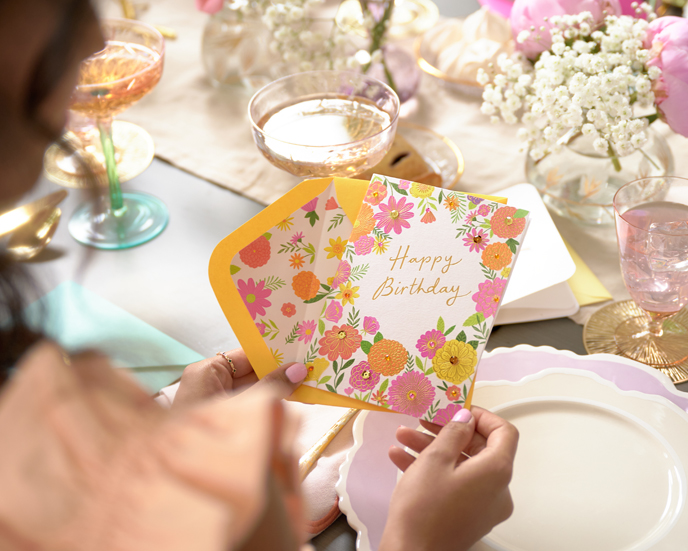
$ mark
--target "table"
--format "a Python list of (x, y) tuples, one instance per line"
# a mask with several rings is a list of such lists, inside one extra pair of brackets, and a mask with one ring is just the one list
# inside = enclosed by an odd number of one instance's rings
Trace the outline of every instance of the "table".
[[(63, 281), (72, 279), (205, 356), (239, 346), (214, 296), (207, 277), (207, 263), (213, 249), (220, 240), (262, 209), (262, 205), (156, 159), (148, 170), (122, 187), (147, 192), (162, 198), (170, 210), (170, 225), (157, 239), (137, 248), (114, 252), (86, 249), (75, 242), (68, 233), (66, 222), (82, 198), (74, 190), (62, 206), (64, 219), (57, 231), (50, 247), (29, 264), (43, 292), (47, 292)], [(519, 344), (546, 345), (585, 354), (582, 342), (582, 327), (568, 318), (495, 328), (488, 344), (488, 349)], [(348, 526), (343, 516), (312, 542), (318, 550), (337, 551), (355, 549), (355, 534)], [(478, 5), (472, 0), (459, 1), (436, 1), (443, 13), (451, 15), (470, 13)], [(594, 258), (608, 255), (614, 244), (607, 237), (600, 240), (598, 253), (587, 251), (586, 261), (595, 269)], [(54, 184), (42, 179), (27, 199), (44, 195), (56, 189)], [(577, 229), (570, 222), (554, 218), (566, 238)], [(688, 382), (677, 388), (688, 392)]]

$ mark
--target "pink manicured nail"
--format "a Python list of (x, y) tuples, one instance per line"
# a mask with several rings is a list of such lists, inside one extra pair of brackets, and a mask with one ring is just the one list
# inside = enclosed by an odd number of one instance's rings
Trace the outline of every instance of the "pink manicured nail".
[(471, 420), (472, 415), (469, 409), (463, 408), (458, 412), (456, 413), (452, 419), (453, 422), (467, 423)]
[(287, 377), (292, 383), (296, 383), (301, 382), (305, 379), (308, 373), (307, 369), (305, 365), (301, 363), (295, 363), (286, 369), (286, 373)]

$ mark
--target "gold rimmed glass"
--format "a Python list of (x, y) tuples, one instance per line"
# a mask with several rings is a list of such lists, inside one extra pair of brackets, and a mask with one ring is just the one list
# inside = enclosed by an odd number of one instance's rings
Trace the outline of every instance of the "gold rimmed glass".
[(288, 76), (270, 83), (255, 94), (249, 104), (249, 115), (255, 142), (265, 157), (274, 165), (294, 175), (302, 177), (353, 177), (379, 163), (392, 144), (396, 130), (400, 104), (398, 96), (392, 89), (378, 80), (358, 73), (343, 71), (311, 71)]

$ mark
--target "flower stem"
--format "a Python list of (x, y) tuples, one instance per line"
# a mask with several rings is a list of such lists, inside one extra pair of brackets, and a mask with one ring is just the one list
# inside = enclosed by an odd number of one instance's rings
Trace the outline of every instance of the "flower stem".
[(613, 165), (616, 172), (620, 172), (622, 169), (619, 159), (617, 155), (611, 145), (610, 143), (608, 146), (608, 153)]

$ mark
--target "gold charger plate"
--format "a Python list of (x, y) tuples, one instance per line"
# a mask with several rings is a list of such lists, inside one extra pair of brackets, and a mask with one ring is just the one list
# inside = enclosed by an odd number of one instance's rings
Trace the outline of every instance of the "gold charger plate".
[[(589, 354), (602, 353), (609, 353), (626, 357), (619, 349), (614, 338), (616, 327), (621, 323), (629, 319), (645, 315), (632, 299), (607, 305), (595, 312), (586, 323), (583, 330), (583, 339), (586, 350)], [(674, 384), (688, 382), (688, 359), (670, 366), (654, 365), (652, 351), (648, 351), (647, 357), (639, 361), (662, 372), (670, 378)], [(684, 309), (671, 319), (688, 326), (688, 309)]]
[(442, 187), (446, 189), (453, 189), (461, 178), (465, 167), (463, 155), (460, 150), (452, 140), (426, 127), (405, 121), (400, 121), (396, 131), (403, 136), (416, 150), (430, 168), (442, 177)]
[[(153, 140), (149, 134), (139, 126), (129, 122), (116, 120), (112, 126), (116, 154), (118, 175), (121, 182), (125, 182), (134, 178), (146, 170), (153, 160), (155, 151)], [(87, 188), (92, 185), (87, 173), (70, 161), (67, 154), (57, 145), (53, 144), (46, 151), (44, 158), (44, 174), (47, 179), (62, 186), (73, 188)], [(99, 185), (108, 185), (104, 164), (100, 165), (95, 172)], [(77, 143), (76, 137), (72, 134), (71, 141)], [(102, 156), (102, 150), (98, 147), (98, 153)], [(70, 135), (66, 137), (70, 142)]]

